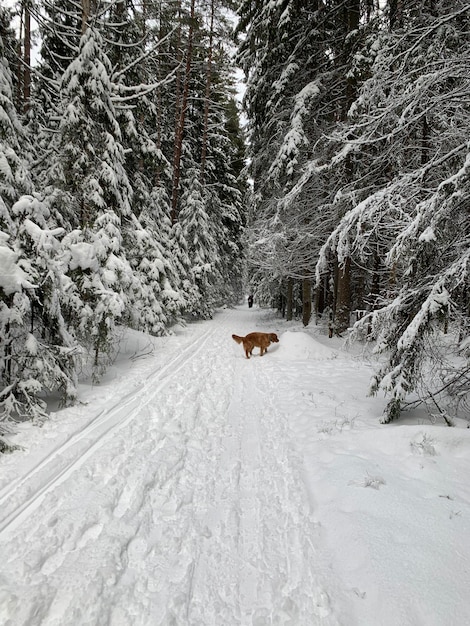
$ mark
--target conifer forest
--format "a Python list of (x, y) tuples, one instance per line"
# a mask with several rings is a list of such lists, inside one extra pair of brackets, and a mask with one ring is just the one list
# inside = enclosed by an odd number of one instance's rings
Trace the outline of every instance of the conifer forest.
[[(122, 326), (157, 335), (168, 333), (174, 324), (210, 318), (218, 307), (235, 305), (251, 292), (257, 305), (276, 308), (282, 316), (324, 326), (326, 333), (370, 344), (378, 360), (370, 392), (384, 391), (389, 399), (383, 421), (396, 420), (407, 406), (421, 403), (450, 426), (455, 415), (470, 416), (470, 7), (466, 0), (27, 0), (11, 0), (0, 8), (0, 450), (7, 447), (2, 437), (13, 430), (15, 421), (47, 418), (47, 396), (54, 394), (64, 406), (75, 402), (84, 360), (91, 364), (93, 380), (98, 382), (113, 358)], [(236, 69), (244, 71), (244, 86), (239, 86)]]

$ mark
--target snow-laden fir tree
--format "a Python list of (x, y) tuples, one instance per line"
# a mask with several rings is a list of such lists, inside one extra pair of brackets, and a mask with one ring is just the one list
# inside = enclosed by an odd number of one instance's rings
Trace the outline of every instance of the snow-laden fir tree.
[(344, 159), (347, 153), (357, 160), (363, 188), (357, 190), (361, 202), (348, 212), (325, 246), (321, 263), (325, 264), (326, 254), (331, 248), (343, 259), (350, 256), (360, 265), (373, 269), (374, 259), (381, 255), (381, 269), (377, 268), (378, 287), (371, 312), (358, 326), (358, 333), (370, 332), (377, 341), (377, 350), (386, 357), (374, 378), (372, 391), (382, 389), (390, 395), (384, 421), (397, 418), (410, 393), (415, 392), (434, 414), (452, 424), (452, 414), (458, 414), (458, 405), (468, 408), (470, 369), (468, 358), (470, 221), (469, 216), (469, 156), (470, 110), (466, 94), (470, 94), (470, 84), (467, 63), (470, 50), (466, 35), (470, 10), (467, 2), (443, 2), (431, 8), (427, 2), (414, 2), (412, 10), (402, 12), (392, 31), (383, 34), (373, 45), (371, 72), (350, 112), (350, 119), (340, 137), (343, 142), (335, 159)]
[(11, 210), (14, 203), (23, 193), (33, 191), (27, 164), (22, 156), (26, 140), (13, 103), (12, 82), (11, 72), (4, 51), (3, 41), (0, 37), (0, 254), (1, 258), (0, 291), (0, 440), (0, 450), (8, 448), (3, 436), (11, 430), (7, 423), (22, 411), (18, 403), (27, 402), (26, 396), (21, 387), (25, 382), (18, 378), (15, 361), (18, 351), (22, 350), (27, 339), (30, 303), (24, 289), (33, 289), (32, 277), (19, 264), (19, 253), (13, 249), (14, 242), (19, 226)]
[(13, 99), (12, 77), (8, 62), (4, 54), (3, 42), (0, 37), (0, 204), (0, 227), (9, 228), (12, 223), (8, 210), (21, 194), (32, 192), (32, 184), (27, 157), (28, 151), (28, 141), (23, 128), (18, 118)]
[[(62, 405), (70, 404), (75, 400), (78, 365), (80, 349), (73, 335), (69, 333), (63, 315), (63, 303), (67, 280), (64, 274), (61, 239), (64, 233), (62, 228), (50, 229), (48, 225), (49, 210), (36, 196), (23, 196), (12, 206), (12, 213), (20, 225), (13, 245), (18, 257), (18, 264), (29, 276), (33, 286), (22, 290), (23, 301), (22, 310), (22, 338), (17, 318), (13, 366), (21, 395), (16, 397), (15, 410), (19, 417), (42, 418), (46, 417), (46, 403), (40, 398), (46, 393), (57, 393)], [(16, 294), (17, 301), (21, 294)]]
[[(123, 231), (123, 243), (135, 277), (135, 290), (130, 322), (135, 327), (154, 334), (163, 334), (180, 316), (184, 307), (184, 296), (178, 292), (178, 281), (169, 248), (171, 236), (170, 211), (164, 184), (171, 180), (171, 167), (161, 149), (159, 111), (153, 100), (169, 78), (158, 80), (152, 74), (153, 58), (158, 51), (158, 42), (154, 41), (154, 28), (147, 24), (148, 17), (145, 12), (133, 19), (123, 3), (118, 3), (115, 8), (115, 42), (110, 51), (111, 57), (114, 61), (113, 84), (115, 92), (113, 98), (117, 120), (121, 129), (122, 141), (125, 151), (125, 168), (133, 192), (131, 204), (132, 214), (129, 225)], [(142, 34), (146, 37), (141, 44)]]
[[(246, 103), (251, 132), (251, 158), (250, 172), (254, 180), (254, 188), (250, 243), (250, 263), (256, 270), (258, 287), (268, 294), (267, 285), (277, 284), (276, 296), (280, 293), (283, 302), (290, 293), (287, 307), (292, 311), (293, 281), (301, 284), (304, 324), (309, 323), (311, 308), (311, 281), (318, 251), (344, 207), (331, 208), (337, 191), (351, 175), (351, 165), (338, 167), (336, 172), (326, 175), (311, 167), (312, 162), (320, 161), (329, 153), (325, 140), (345, 115), (357, 77), (352, 66), (352, 59), (365, 28), (370, 28), (365, 17), (361, 20), (359, 0), (324, 3), (320, 2), (302, 3), (288, 0), (284, 2), (243, 2), (240, 7), (240, 29), (247, 33), (240, 47), (239, 58), (247, 76)], [(349, 317), (349, 298), (342, 298), (341, 273), (331, 267), (331, 276), (325, 276), (326, 291), (334, 283), (334, 292), (328, 298), (341, 327)], [(259, 285), (259, 279), (264, 275), (265, 285)]]
[(171, 227), (171, 235), (168, 248), (172, 261), (172, 265), (175, 269), (179, 294), (183, 294), (184, 300), (184, 313), (189, 312), (190, 316), (192, 311), (197, 311), (198, 304), (200, 299), (200, 294), (191, 271), (191, 260), (188, 251), (188, 243), (184, 236), (180, 222), (175, 222)]
[[(158, 276), (159, 284), (158, 294), (160, 298), (160, 302), (167, 320), (167, 328), (173, 324), (180, 321), (183, 315), (187, 311), (189, 294), (187, 289), (183, 284), (187, 272), (184, 268), (181, 260), (186, 254), (185, 242), (179, 241), (175, 236), (175, 225), (171, 226), (170, 215), (170, 204), (168, 195), (163, 186), (157, 186), (152, 189), (150, 197), (149, 211), (142, 215), (143, 224), (147, 223), (152, 231), (152, 241), (156, 249), (156, 258), (162, 260), (157, 262), (157, 268), (161, 268)], [(183, 248), (179, 249), (182, 242)]]
[(17, 419), (39, 419), (45, 417), (45, 404), (42, 398), (45, 392), (59, 392), (64, 402), (72, 401), (75, 396), (75, 341), (68, 333), (63, 319), (60, 300), (62, 289), (63, 270), (60, 259), (60, 237), (63, 233), (62, 229), (50, 230), (47, 223), (49, 211), (33, 193), (28, 162), (22, 157), (27, 151), (26, 138), (12, 102), (11, 79), (8, 65), (0, 50), (0, 221), (2, 269), (0, 287), (0, 420), (3, 425)]
[[(245, 148), (242, 131), (239, 124), (237, 106), (233, 98), (221, 94), (217, 88), (218, 98), (210, 106), (208, 112), (208, 129), (205, 148), (205, 165), (202, 179), (206, 201), (206, 210), (212, 224), (214, 241), (217, 249), (219, 281), (217, 285), (215, 305), (220, 306), (227, 303), (235, 304), (241, 300), (244, 292), (244, 280), (246, 257), (242, 240), (246, 222), (244, 204), (244, 191), (247, 187), (244, 165)], [(216, 85), (222, 80), (220, 74), (215, 74), (212, 83)], [(230, 80), (226, 78), (226, 83), (230, 85)]]
[(134, 228), (127, 241), (133, 241), (133, 248), (129, 256), (131, 265), (139, 278), (139, 293), (134, 296), (135, 305), (133, 313), (139, 328), (156, 335), (164, 334), (175, 322), (179, 321), (186, 307), (186, 298), (181, 289), (181, 282), (177, 270), (177, 261), (174, 257), (171, 243), (172, 231), (169, 215), (169, 201), (163, 188), (156, 188), (146, 197), (141, 199), (146, 201), (141, 207), (139, 220), (135, 219)]
[[(24, 294), (24, 290), (34, 288), (31, 278), (20, 266), (18, 260), (19, 255), (12, 249), (8, 241), (10, 237), (4, 232), (0, 230), (0, 261), (2, 269), (0, 276), (0, 331), (2, 338), (0, 349), (0, 452), (11, 449), (4, 436), (13, 432), (12, 425), (13, 420), (22, 418), (24, 413), (23, 408), (29, 408), (28, 403), (31, 394), (36, 395), (39, 390), (36, 385), (33, 390), (27, 381), (22, 381), (16, 367), (17, 350), (21, 353), (26, 352), (28, 334), (26, 329), (29, 317), (30, 303), (28, 297)], [(39, 415), (43, 412), (40, 407)]]
[(187, 244), (187, 251), (190, 263), (190, 279), (196, 287), (197, 299), (191, 303), (190, 313), (199, 317), (211, 317), (216, 298), (217, 285), (220, 281), (218, 271), (219, 261), (214, 229), (216, 221), (211, 219), (207, 212), (207, 198), (200, 180), (200, 171), (197, 167), (189, 170), (184, 180), (179, 219), (183, 236)]
[(72, 231), (63, 241), (73, 247), (68, 254), (68, 272), (77, 288), (75, 294), (83, 303), (79, 319), (73, 315), (66, 321), (74, 326), (78, 336), (91, 347), (97, 374), (100, 366), (100, 355), (108, 354), (114, 344), (113, 331), (118, 320), (125, 320), (130, 315), (134, 278), (123, 244), (123, 233), (125, 222), (130, 223), (132, 192), (124, 165), (125, 161), (120, 128), (116, 118), (112, 97), (113, 87), (110, 79), (111, 67), (101, 35), (95, 28), (89, 27), (82, 36), (78, 55), (64, 73), (60, 91), (63, 113), (55, 143), (56, 157), (47, 174), (51, 186), (62, 190), (64, 195), (54, 198), (60, 200), (61, 206), (51, 205), (56, 214), (66, 214), (64, 222)]

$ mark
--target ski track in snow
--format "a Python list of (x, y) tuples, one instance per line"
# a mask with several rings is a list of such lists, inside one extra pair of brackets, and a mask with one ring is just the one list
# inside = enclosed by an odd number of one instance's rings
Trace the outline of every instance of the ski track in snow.
[[(123, 426), (138, 414), (142, 404), (151, 400), (166, 383), (166, 378), (177, 374), (188, 358), (196, 355), (204, 346), (213, 331), (209, 328), (198, 340), (171, 359), (162, 369), (147, 376), (144, 382), (121, 397), (108, 408), (104, 410), (82, 429), (74, 433), (49, 456), (42, 460), (28, 472), (5, 486), (0, 492), (0, 533), (5, 530), (12, 531), (40, 502), (43, 496), (56, 484), (65, 480), (78, 465), (83, 463), (90, 454), (103, 445), (103, 439), (111, 435), (119, 428)], [(29, 491), (36, 476), (39, 481), (33, 493), (19, 504), (15, 503), (12, 511), (8, 512), (8, 505), (16, 500), (12, 497), (26, 485)]]
[[(226, 309), (205, 325), (194, 341), (168, 360), (165, 366), (151, 372), (135, 389), (110, 402), (109, 407), (0, 492), (0, 552), (5, 556), (0, 571), (0, 616), (6, 616), (2, 623), (9, 626), (62, 626), (66, 625), (257, 626), (277, 625), (306, 626), (335, 626), (345, 600), (336, 577), (326, 579), (324, 557), (316, 546), (319, 532), (302, 477), (302, 460), (293, 445), (278, 389), (285, 388), (285, 363), (270, 357), (276, 348), (272, 345), (266, 357), (246, 360), (240, 347), (233, 342), (229, 334), (253, 331), (252, 318)], [(334, 588), (337, 607), (332, 605), (331, 594)]]

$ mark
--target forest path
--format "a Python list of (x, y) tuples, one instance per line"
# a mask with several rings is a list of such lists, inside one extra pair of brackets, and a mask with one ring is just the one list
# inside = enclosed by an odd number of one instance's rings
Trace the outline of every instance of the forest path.
[(282, 396), (287, 381), (294, 380), (297, 364), (274, 357), (279, 345), (271, 346), (266, 357), (246, 359), (241, 346), (231, 340), (232, 331), (241, 335), (253, 330), (272, 331), (259, 311), (240, 308), (218, 312), (213, 320), (193, 326), (190, 340), (170, 346), (156, 365), (142, 371), (142, 379), (123, 382), (100, 412), (89, 407), (83, 424), (34, 462), (26, 463), (24, 472), (0, 488), (0, 552), (3, 556), (0, 573), (0, 607), (13, 625), (111, 625), (214, 626), (288, 624), (296, 626), (337, 625), (329, 598), (332, 575), (326, 574), (316, 547), (320, 539), (302, 477), (302, 460), (294, 445)]

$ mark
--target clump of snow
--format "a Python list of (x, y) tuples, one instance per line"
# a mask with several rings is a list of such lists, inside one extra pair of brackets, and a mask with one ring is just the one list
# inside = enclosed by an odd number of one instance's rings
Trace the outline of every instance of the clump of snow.
[(6, 295), (10, 295), (21, 290), (23, 287), (30, 288), (35, 286), (29, 282), (27, 274), (17, 265), (18, 256), (14, 251), (7, 247), (2, 245), (0, 240), (0, 287)]
[(273, 357), (295, 361), (298, 360), (314, 360), (335, 359), (338, 355), (337, 351), (322, 344), (308, 334), (308, 332), (296, 331), (285, 331), (279, 338), (279, 343), (276, 350), (272, 345), (269, 349)]
[(427, 227), (420, 236), (419, 239), (420, 242), (427, 242), (436, 241), (436, 238), (433, 227)]
[(94, 247), (91, 244), (84, 242), (73, 244), (69, 247), (71, 258), (69, 265), (70, 269), (73, 270), (79, 268), (83, 270), (90, 269), (96, 271), (98, 268), (98, 262), (96, 256)]

